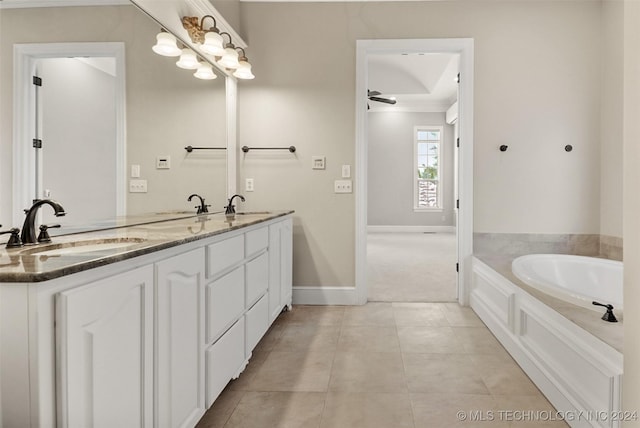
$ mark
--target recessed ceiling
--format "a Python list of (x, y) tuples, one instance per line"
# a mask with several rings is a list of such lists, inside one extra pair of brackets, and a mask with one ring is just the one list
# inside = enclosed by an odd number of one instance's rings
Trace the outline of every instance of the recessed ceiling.
[(373, 54), (369, 56), (368, 65), (368, 89), (378, 91), (382, 93), (381, 97), (395, 97), (397, 101), (396, 105), (391, 105), (369, 101), (370, 111), (418, 111), (437, 112), (446, 111), (457, 99), (457, 84), (456, 79), (459, 68), (459, 55), (444, 53), (409, 53), (407, 54)]

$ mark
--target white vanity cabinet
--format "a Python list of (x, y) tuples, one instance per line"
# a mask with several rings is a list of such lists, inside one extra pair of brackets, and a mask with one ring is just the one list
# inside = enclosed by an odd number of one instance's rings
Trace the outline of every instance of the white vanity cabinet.
[(73, 427), (152, 427), (153, 393), (153, 270), (150, 265), (59, 293), (56, 298), (57, 304), (56, 318), (57, 322), (58, 372), (59, 425)]
[[(291, 217), (286, 215), (255, 223), (222, 233), (42, 282), (0, 284), (0, 427), (100, 427), (183, 428), (194, 427), (231, 379), (238, 377), (250, 360), (252, 351), (280, 311), (291, 303)], [(275, 300), (269, 298), (272, 292), (279, 297)]]
[(156, 427), (161, 428), (177, 428), (194, 426), (205, 412), (204, 391), (204, 254), (204, 248), (199, 248), (159, 262), (155, 264), (156, 278), (156, 324), (155, 328), (156, 348), (156, 392), (157, 396), (156, 417)]
[(269, 225), (269, 322), (273, 322), (285, 306), (290, 308), (292, 300), (292, 221), (291, 218)]

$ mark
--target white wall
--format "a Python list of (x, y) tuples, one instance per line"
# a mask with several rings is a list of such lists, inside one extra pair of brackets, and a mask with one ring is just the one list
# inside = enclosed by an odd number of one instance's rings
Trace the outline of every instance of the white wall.
[[(445, 113), (372, 112), (368, 112), (368, 209), (368, 225), (385, 226), (454, 226), (454, 190), (453, 186), (454, 134), (453, 126), (445, 124)], [(443, 210), (436, 212), (414, 212), (414, 126), (444, 126), (443, 150), (441, 160)]]
[[(624, 260), (624, 297), (625, 307), (637, 308), (640, 304), (640, 192), (640, 169), (638, 165), (640, 158), (640, 99), (640, 29), (640, 3), (635, 0), (625, 0), (624, 5), (624, 128), (623, 134), (624, 144)], [(640, 312), (636, 310), (626, 310), (624, 322), (624, 370), (623, 399), (624, 409), (631, 411), (640, 411), (640, 336), (637, 331), (640, 324)], [(624, 428), (640, 427), (640, 420), (625, 423)]]
[[(241, 3), (242, 28), (251, 50), (256, 80), (240, 83), (239, 130), (240, 145), (255, 141), (265, 145), (297, 144), (300, 152), (280, 163), (255, 158), (240, 164), (240, 176), (256, 178), (256, 189), (247, 205), (252, 208), (273, 207), (296, 209), (294, 285), (350, 286), (354, 285), (354, 196), (332, 194), (333, 180), (340, 177), (340, 164), (353, 164), (355, 145), (355, 47), (356, 39), (473, 37), (475, 42), (474, 221), (477, 232), (598, 233), (600, 222), (599, 190), (600, 186), (600, 48), (601, 3), (586, 1), (566, 2), (547, 1), (493, 2), (458, 1), (454, 2)], [(323, 172), (311, 171), (311, 155), (327, 155), (328, 169)], [(511, 146), (506, 154), (497, 149), (502, 143)], [(564, 145), (574, 144), (574, 152), (565, 153)]]

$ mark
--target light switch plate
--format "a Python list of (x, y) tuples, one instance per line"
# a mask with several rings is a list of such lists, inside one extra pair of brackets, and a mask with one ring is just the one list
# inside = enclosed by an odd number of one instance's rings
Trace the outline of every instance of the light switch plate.
[(324, 170), (326, 166), (326, 158), (323, 156), (312, 156), (312, 169), (320, 170)]
[(139, 178), (140, 176), (140, 165), (136, 164), (132, 164), (131, 167), (131, 178)]
[(159, 156), (157, 157), (156, 168), (159, 169), (170, 169), (171, 165), (171, 160), (170, 156)]
[(342, 165), (342, 178), (350, 178), (351, 176), (351, 170), (350, 165)]

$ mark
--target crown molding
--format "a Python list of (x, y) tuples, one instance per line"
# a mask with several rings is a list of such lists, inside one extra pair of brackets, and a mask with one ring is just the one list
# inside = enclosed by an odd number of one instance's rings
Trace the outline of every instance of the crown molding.
[(131, 4), (129, 0), (0, 0), (0, 9), (27, 8), (58, 7), (87, 6), (97, 6), (120, 5), (129, 5)]

